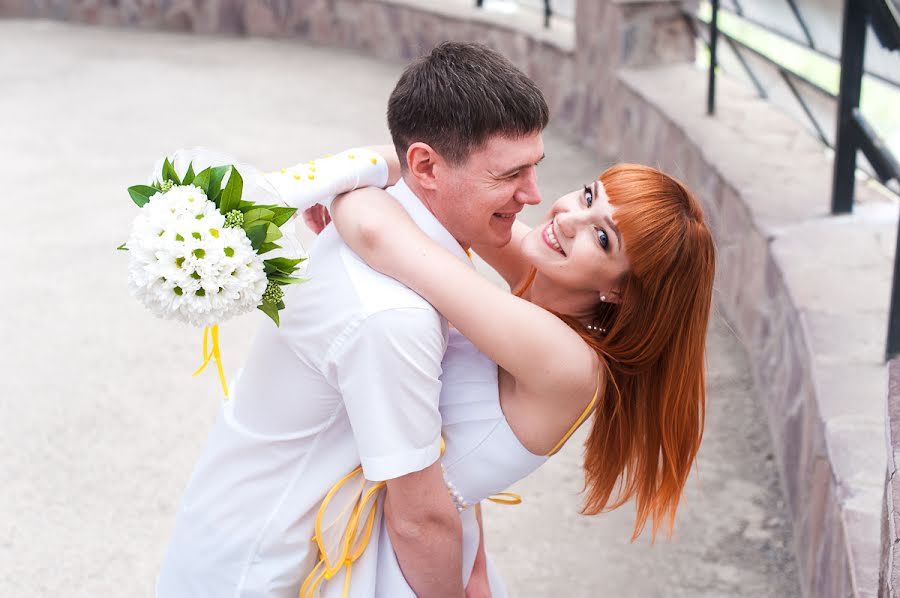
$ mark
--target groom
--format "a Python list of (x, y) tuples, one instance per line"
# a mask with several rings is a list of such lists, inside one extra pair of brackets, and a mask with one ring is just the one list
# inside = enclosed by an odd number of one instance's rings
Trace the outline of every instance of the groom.
[[(399, 283), (372, 270), (342, 242), (333, 227), (326, 228), (311, 249), (307, 283), (293, 290), (278, 327), (262, 326), (231, 400), (226, 404), (188, 488), (159, 582), (157, 596), (294, 596), (318, 554), (313, 537), (317, 509), (333, 485), (360, 464), (367, 480), (387, 482), (383, 519), (408, 585), (421, 597), (464, 597), (461, 523), (440, 470), (441, 420), (438, 409), (441, 363), (447, 342), (447, 322), (423, 299)], [(421, 229), (464, 261), (472, 244), (502, 246), (509, 242), (515, 214), (525, 205), (540, 202), (534, 169), (543, 156), (541, 133), (548, 121), (548, 108), (537, 86), (499, 54), (479, 44), (444, 43), (406, 69), (388, 101), (388, 123), (401, 166), (402, 180), (388, 190), (406, 209)]]

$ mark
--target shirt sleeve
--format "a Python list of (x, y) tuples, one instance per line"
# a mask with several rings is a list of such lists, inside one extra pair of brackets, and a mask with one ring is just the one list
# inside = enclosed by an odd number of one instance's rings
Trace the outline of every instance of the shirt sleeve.
[(366, 479), (377, 481), (390, 479), (421, 470), (435, 462), (440, 456), (441, 419), (439, 409), (441, 362), (447, 345), (440, 317), (434, 310), (423, 308), (397, 308), (376, 313), (366, 318), (342, 347), (335, 361), (338, 385), (348, 414)]

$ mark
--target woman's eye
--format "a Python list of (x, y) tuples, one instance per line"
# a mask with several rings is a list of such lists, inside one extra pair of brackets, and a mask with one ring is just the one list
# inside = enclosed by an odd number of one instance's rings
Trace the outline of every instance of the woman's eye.
[(597, 229), (597, 234), (598, 240), (602, 248), (607, 249), (609, 244), (609, 240), (606, 232), (601, 229)]
[(592, 206), (593, 198), (592, 192), (590, 188), (585, 185), (584, 188), (584, 195), (586, 204), (589, 209)]

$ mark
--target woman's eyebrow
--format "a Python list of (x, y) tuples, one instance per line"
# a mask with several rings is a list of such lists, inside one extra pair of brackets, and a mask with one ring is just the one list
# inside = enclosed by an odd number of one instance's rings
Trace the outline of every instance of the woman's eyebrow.
[[(611, 218), (607, 215), (603, 216), (610, 228), (615, 234), (617, 241), (617, 247), (621, 248), (621, 237), (618, 229), (613, 222)], [(593, 196), (596, 200), (599, 194), (599, 181), (595, 181), (593, 185)], [(606, 198), (608, 204), (608, 196), (606, 196), (604, 190), (604, 195)]]

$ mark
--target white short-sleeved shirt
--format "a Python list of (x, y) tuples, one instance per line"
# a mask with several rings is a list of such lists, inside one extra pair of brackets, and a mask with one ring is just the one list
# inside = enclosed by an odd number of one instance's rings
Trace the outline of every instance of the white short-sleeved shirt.
[[(322, 232), (310, 252), (308, 283), (289, 287), (279, 329), (267, 320), (258, 333), (233, 395), (224, 405), (186, 491), (158, 581), (157, 597), (294, 597), (317, 556), (311, 540), (316, 510), (331, 486), (360, 463), (368, 480), (383, 481), (425, 468), (439, 459), (441, 426), (439, 409), (441, 362), (447, 343), (447, 323), (428, 302), (398, 282), (371, 269), (342, 241), (332, 225)], [(468, 264), (466, 253), (402, 181), (388, 190), (427, 234)]]

